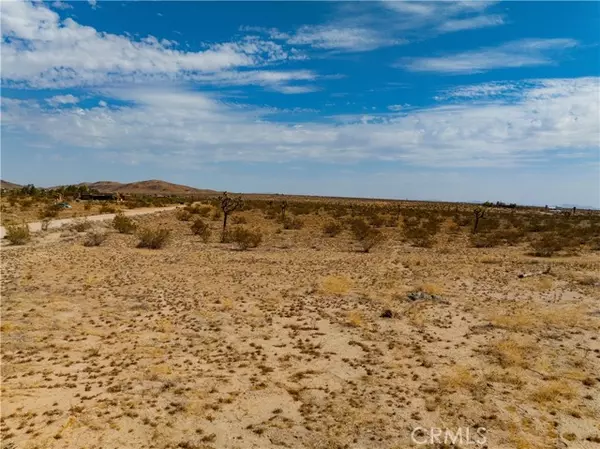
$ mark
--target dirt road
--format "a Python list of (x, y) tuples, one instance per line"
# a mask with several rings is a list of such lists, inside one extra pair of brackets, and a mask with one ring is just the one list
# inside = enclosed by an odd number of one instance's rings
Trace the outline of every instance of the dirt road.
[[(50, 221), (48, 228), (50, 229), (59, 228), (65, 225), (84, 218), (89, 221), (100, 221), (111, 220), (117, 215), (113, 213), (111, 214), (107, 214), (95, 215), (78, 218), (70, 218), (54, 220)], [(142, 208), (123, 211), (124, 215), (129, 216), (143, 215), (158, 212), (173, 210), (179, 206), (169, 206), (165, 207)], [(27, 224), (31, 232), (38, 232), (42, 230), (42, 222), (32, 222)], [(5, 226), (0, 226), (0, 239), (4, 238), (6, 231)]]

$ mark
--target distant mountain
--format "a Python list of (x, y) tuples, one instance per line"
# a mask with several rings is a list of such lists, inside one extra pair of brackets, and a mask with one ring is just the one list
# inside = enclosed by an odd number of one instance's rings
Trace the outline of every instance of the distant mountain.
[(0, 180), (0, 188), (3, 189), (19, 189), (23, 187), (23, 186), (13, 183), (4, 180)]
[(149, 180), (130, 183), (122, 183), (109, 181), (87, 182), (78, 185), (86, 185), (91, 188), (103, 193), (143, 194), (150, 195), (175, 195), (208, 194), (216, 194), (216, 191), (208, 189), (199, 189), (183, 185), (176, 184), (158, 180)]

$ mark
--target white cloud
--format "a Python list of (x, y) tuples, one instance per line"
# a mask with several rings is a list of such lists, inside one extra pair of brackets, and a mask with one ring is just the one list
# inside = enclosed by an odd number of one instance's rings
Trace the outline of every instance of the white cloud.
[(174, 49), (175, 43), (170, 41), (158, 41), (153, 35), (137, 41), (125, 36), (100, 32), (91, 27), (81, 25), (70, 18), (61, 21), (58, 14), (40, 3), (36, 4), (20, 1), (0, 2), (2, 37), (2, 81), (11, 85), (41, 88), (84, 86), (126, 81), (135, 82), (180, 78), (185, 79), (201, 74), (212, 73), (239, 68), (251, 68), (296, 57), (277, 43), (248, 37), (239, 41), (212, 45), (204, 51), (188, 52)]
[(66, 2), (58, 0), (55, 1), (51, 3), (52, 8), (64, 10), (73, 8), (73, 6)]
[(346, 117), (345, 123), (325, 122), (271, 122), (266, 119), (274, 112), (224, 103), (209, 95), (197, 91), (157, 90), (146, 88), (125, 88), (102, 91), (103, 96), (127, 102), (130, 106), (82, 108), (77, 106), (49, 109), (34, 102), (5, 99), (3, 103), (2, 123), (11, 133), (18, 132), (30, 139), (52, 142), (59, 146), (94, 150), (109, 157), (131, 157), (143, 163), (163, 165), (164, 161), (182, 168), (196, 167), (204, 162), (225, 161), (283, 161), (306, 160), (331, 161), (389, 160), (427, 167), (499, 167), (542, 164), (559, 156), (571, 158), (597, 158), (600, 132), (600, 78), (580, 78), (576, 79), (532, 80), (522, 85), (518, 94), (503, 102), (494, 97), (492, 101), (466, 102), (450, 105), (390, 113)]
[(453, 32), (471, 29), (475, 29), (493, 26), (496, 26), (504, 24), (504, 20), (502, 16), (498, 15), (483, 15), (471, 18), (451, 20), (446, 21), (440, 25), (439, 30), (443, 32)]
[(555, 39), (527, 39), (506, 43), (496, 47), (490, 47), (477, 50), (436, 57), (413, 58), (397, 64), (411, 71), (422, 72), (435, 72), (452, 74), (469, 73), (477, 73), (500, 68), (513, 68), (531, 66), (549, 65), (554, 63), (554, 53), (577, 46), (577, 40), (557, 38)]
[(329, 26), (303, 26), (299, 30), (286, 41), (293, 45), (310, 45), (315, 48), (328, 50), (351, 51), (358, 52), (363, 51), (367, 51), (386, 46), (403, 44), (407, 41), (396, 39), (386, 39), (379, 32), (365, 28), (339, 27)]
[(501, 25), (505, 23), (503, 15), (486, 15), (485, 10), (497, 2), (487, 1), (454, 1), (432, 2), (417, 2), (390, 0), (384, 0), (383, 5), (388, 9), (395, 13), (393, 26), (406, 31), (417, 31), (433, 34), (456, 32), (460, 31)]
[(58, 95), (50, 98), (46, 100), (48, 103), (55, 106), (64, 105), (77, 104), (80, 100), (76, 97), (70, 94), (66, 94), (68, 95)]

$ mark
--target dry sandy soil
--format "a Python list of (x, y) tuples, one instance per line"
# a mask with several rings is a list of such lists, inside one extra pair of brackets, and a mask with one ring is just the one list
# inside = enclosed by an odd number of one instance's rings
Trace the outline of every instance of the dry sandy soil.
[[(172, 239), (160, 250), (137, 249), (137, 237), (109, 231), (109, 238), (99, 247), (83, 247), (84, 234), (62, 230), (41, 234), (25, 247), (2, 247), (2, 448), (362, 448), (453, 447), (441, 444), (417, 444), (410, 436), (417, 428), (470, 429), (472, 438), (458, 447), (518, 448), (600, 448), (600, 307), (597, 277), (600, 267), (598, 252), (544, 259), (526, 256), (523, 247), (471, 248), (466, 235), (440, 234), (434, 248), (415, 248), (396, 237), (397, 229), (385, 229), (388, 240), (367, 254), (355, 252), (348, 231), (329, 239), (320, 232), (322, 217), (308, 216), (301, 230), (285, 230), (255, 210), (238, 214), (263, 230), (264, 240), (260, 247), (245, 252), (217, 242), (218, 221), (212, 221), (213, 237), (206, 245), (189, 231), (189, 223), (176, 220), (174, 211), (138, 218), (138, 222), (172, 228)], [(519, 279), (518, 274), (542, 269), (551, 265), (550, 274)], [(406, 294), (418, 290), (437, 295), (412, 301)], [(477, 428), (486, 428), (486, 445), (473, 442)], [(419, 430), (417, 441), (427, 440)]]

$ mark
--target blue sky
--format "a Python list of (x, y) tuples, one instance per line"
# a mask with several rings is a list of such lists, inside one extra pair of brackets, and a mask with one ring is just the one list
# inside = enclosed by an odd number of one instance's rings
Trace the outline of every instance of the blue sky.
[(140, 2), (128, 1), (26, 2), (9, 0), (0, 2), (2, 34), (2, 178), (14, 182), (47, 185), (101, 180), (132, 181), (155, 178), (200, 187), (234, 191), (320, 194), (459, 201), (498, 200), (530, 204), (574, 203), (600, 208), (600, 2), (409, 2), (405, 1), (357, 2)]

